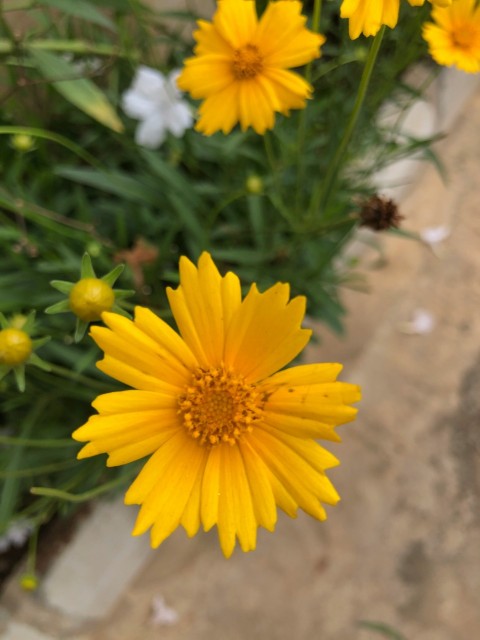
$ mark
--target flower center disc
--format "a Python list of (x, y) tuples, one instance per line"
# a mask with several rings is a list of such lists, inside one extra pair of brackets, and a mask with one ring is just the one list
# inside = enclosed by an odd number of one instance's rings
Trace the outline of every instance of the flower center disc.
[(179, 412), (182, 416), (184, 425), (190, 436), (198, 440), (199, 444), (207, 446), (214, 446), (223, 443), (234, 444), (247, 433), (252, 431), (253, 425), (260, 418), (261, 408), (258, 393), (254, 385), (247, 384), (242, 377), (226, 371), (222, 367), (206, 369), (198, 369), (194, 374), (191, 384), (187, 387), (185, 392), (179, 399)]
[(234, 51), (233, 64), (232, 66), (234, 75), (238, 80), (250, 79), (254, 77), (262, 71), (263, 67), (263, 60), (257, 47), (249, 44)]
[(475, 41), (477, 41), (480, 36), (480, 29), (477, 30), (468, 25), (462, 25), (462, 29), (456, 29), (452, 34), (452, 38), (454, 46), (466, 50), (470, 49)]

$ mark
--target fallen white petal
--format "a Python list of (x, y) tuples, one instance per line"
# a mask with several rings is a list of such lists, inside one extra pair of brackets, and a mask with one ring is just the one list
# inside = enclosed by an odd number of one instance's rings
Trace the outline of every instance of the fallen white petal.
[(175, 624), (179, 621), (179, 616), (177, 612), (166, 604), (165, 599), (161, 596), (156, 596), (152, 599), (151, 608), (152, 612), (150, 620), (154, 626), (170, 626)]
[(424, 229), (420, 232), (420, 236), (423, 242), (431, 246), (438, 244), (442, 242), (448, 238), (451, 234), (451, 230), (448, 226), (444, 225), (433, 227), (428, 227)]
[(401, 324), (399, 328), (403, 333), (414, 335), (425, 335), (431, 333), (435, 326), (435, 318), (431, 313), (423, 309), (416, 309), (413, 313), (411, 320), (408, 321)]

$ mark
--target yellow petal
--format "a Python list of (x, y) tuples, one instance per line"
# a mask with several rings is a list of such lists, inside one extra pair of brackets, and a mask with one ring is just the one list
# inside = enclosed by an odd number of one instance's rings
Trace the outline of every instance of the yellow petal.
[(92, 402), (92, 406), (100, 413), (105, 415), (161, 409), (174, 408), (177, 406), (177, 399), (175, 395), (149, 391), (127, 390), (125, 391), (113, 392), (100, 395)]
[(235, 544), (235, 535), (236, 535), (244, 552), (254, 550), (256, 546), (256, 534), (258, 525), (254, 512), (251, 492), (241, 454), (238, 446), (222, 446), (219, 506), (217, 527), (222, 550), (227, 559), (231, 554)]
[(146, 374), (127, 364), (108, 355), (102, 360), (96, 363), (97, 367), (106, 374), (127, 385), (139, 390), (158, 391), (167, 394), (174, 394), (178, 393), (178, 387), (172, 386), (154, 376)]
[(220, 130), (225, 134), (229, 133), (238, 121), (239, 117), (238, 94), (239, 87), (238, 83), (234, 83), (218, 93), (210, 95), (202, 104), (199, 109), (199, 119), (194, 128), (208, 136)]
[(320, 56), (319, 48), (325, 40), (324, 36), (312, 32), (305, 28), (306, 19), (301, 13), (302, 3), (294, 1), (289, 2), (269, 2), (266, 9), (261, 18), (253, 43), (260, 48), (265, 60), (265, 65), (287, 68), (301, 66)]
[[(322, 494), (322, 487), (324, 476), (313, 469), (310, 465), (279, 439), (273, 437), (263, 429), (257, 428), (249, 437), (252, 445), (274, 475), (300, 507), (307, 513), (316, 518), (322, 520), (326, 518), (325, 511), (319, 502)], [(312, 440), (312, 445), (316, 444)]]
[(177, 324), (184, 339), (202, 366), (219, 366), (223, 360), (224, 338), (224, 322), (221, 277), (209, 253), (202, 253), (198, 263), (198, 268), (184, 256), (180, 260), (180, 285), (176, 290), (166, 289), (171, 308)]
[[(269, 93), (265, 92), (261, 84), (256, 79), (246, 80), (239, 84), (238, 96), (239, 104), (239, 119), (242, 130), (246, 130), (250, 125), (258, 134), (262, 134), (268, 129), (272, 129), (274, 125), (274, 108)], [(275, 96), (275, 102), (278, 102)]]
[(231, 45), (234, 49), (238, 49), (251, 42), (253, 36), (257, 25), (257, 20), (255, 4), (254, 0), (220, 0), (218, 4), (218, 8), (213, 20), (213, 24), (222, 38)]
[(202, 467), (206, 451), (190, 438), (179, 430), (155, 455), (158, 468), (154, 478), (153, 487), (151, 473), (139, 476), (127, 493), (125, 500), (131, 502), (139, 490), (145, 496), (147, 487), (143, 485), (148, 478), (150, 490), (142, 501), (142, 505), (134, 528), (133, 535), (140, 535), (153, 525), (151, 536), (151, 541), (153, 548), (157, 546), (179, 525), (181, 517), (195, 485), (198, 474)]
[(188, 91), (194, 99), (198, 99), (205, 98), (212, 94), (220, 92), (230, 86), (235, 80), (232, 70), (231, 58), (226, 60), (222, 57), (211, 55), (203, 55), (197, 58), (190, 58), (185, 62), (185, 66), (177, 81), (178, 87), (183, 91)]
[(305, 299), (299, 296), (288, 302), (289, 290), (288, 285), (279, 283), (275, 285), (261, 295), (254, 284), (233, 318), (226, 336), (225, 364), (245, 376), (249, 382), (255, 382), (264, 378), (281, 368), (299, 354), (310, 338), (311, 331), (301, 329), (301, 324), (305, 311)]
[(166, 358), (169, 356), (164, 355), (164, 350), (171, 358), (176, 364), (178, 371), (183, 373), (188, 370), (190, 371), (199, 365), (192, 352), (181, 337), (164, 321), (147, 308), (137, 306), (135, 309), (135, 325), (145, 334), (154, 340), (160, 346), (162, 357)]
[(262, 460), (250, 445), (247, 438), (239, 444), (239, 449), (242, 456), (245, 469), (250, 487), (256, 522), (268, 530), (273, 532), (277, 519), (277, 515), (275, 498), (269, 476), (269, 471)]
[(197, 475), (193, 488), (180, 520), (180, 522), (189, 537), (193, 537), (197, 533), (200, 526), (201, 518), (200, 519), (201, 498), (201, 494), (203, 477), (207, 456), (205, 455), (203, 460), (203, 464)]
[(218, 517), (218, 506), (220, 490), (220, 474), (221, 452), (221, 447), (217, 446), (212, 448), (209, 452), (204, 472), (202, 485), (201, 498), (201, 519), (205, 531), (209, 530), (217, 523)]

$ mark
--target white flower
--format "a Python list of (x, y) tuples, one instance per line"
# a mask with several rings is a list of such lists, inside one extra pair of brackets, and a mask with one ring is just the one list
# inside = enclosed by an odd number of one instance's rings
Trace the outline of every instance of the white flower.
[(155, 596), (152, 601), (151, 607), (152, 611), (150, 622), (155, 626), (168, 626), (176, 624), (179, 619), (178, 613), (172, 608), (167, 606), (165, 600), (162, 596)]
[(168, 131), (176, 137), (181, 137), (187, 129), (191, 127), (193, 123), (192, 113), (189, 104), (181, 98), (181, 93), (175, 84), (180, 71), (175, 69), (166, 77), (160, 72), (145, 66), (140, 66), (136, 73), (131, 87), (122, 95), (122, 108), (126, 114), (132, 118), (141, 120), (134, 137), (138, 145), (153, 149), (159, 147), (165, 139)]

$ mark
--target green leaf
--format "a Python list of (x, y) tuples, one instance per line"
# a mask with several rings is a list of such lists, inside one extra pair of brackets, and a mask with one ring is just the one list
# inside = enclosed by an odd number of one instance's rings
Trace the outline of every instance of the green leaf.
[(69, 62), (49, 52), (33, 49), (29, 49), (30, 57), (40, 73), (48, 80), (52, 82), (52, 86), (66, 99), (78, 108), (102, 124), (117, 132), (123, 132), (123, 125), (104, 93), (89, 79), (81, 77), (80, 72)]
[(79, 169), (67, 167), (60, 167), (55, 169), (55, 175), (66, 178), (78, 183), (99, 189), (107, 193), (111, 193), (129, 201), (147, 203), (153, 206), (158, 206), (161, 199), (161, 195), (160, 191), (152, 189), (138, 180), (131, 177), (126, 173), (122, 172), (104, 172), (87, 169)]
[(93, 4), (84, 0), (80, 2), (77, 0), (37, 0), (37, 4), (44, 5), (57, 9), (68, 15), (80, 18), (116, 32), (116, 28), (113, 22), (108, 18), (97, 10)]
[(383, 623), (367, 621), (360, 621), (358, 626), (377, 632), (385, 638), (389, 638), (391, 640), (406, 640), (405, 636), (392, 628), (392, 627)]

